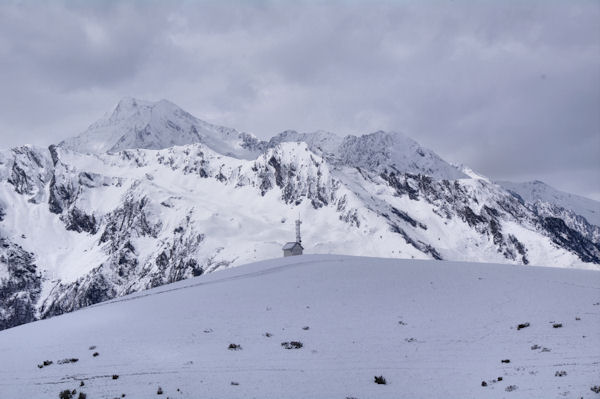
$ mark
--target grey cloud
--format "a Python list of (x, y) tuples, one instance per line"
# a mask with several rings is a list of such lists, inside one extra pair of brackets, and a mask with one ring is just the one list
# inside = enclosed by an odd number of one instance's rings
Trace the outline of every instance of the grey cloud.
[(157, 39), (155, 36), (160, 30), (161, 19), (151, 13), (142, 13), (138, 10), (128, 7), (117, 7), (102, 19), (90, 12), (82, 12), (61, 6), (56, 3), (51, 3), (47, 5), (31, 4), (24, 6), (14, 6), (0, 14), (0, 29), (3, 36), (10, 37), (10, 55), (6, 78), (10, 78), (13, 73), (22, 78), (32, 78), (61, 91), (70, 91), (99, 86), (112, 86), (127, 79), (131, 79), (147, 60), (148, 54)]
[(43, 145), (80, 132), (125, 95), (151, 99), (168, 98), (201, 118), (267, 137), (285, 129), (313, 130), (324, 129), (344, 134), (358, 134), (380, 129), (402, 131), (454, 162), (463, 162), (492, 177), (519, 180), (539, 176), (555, 186), (591, 196), (600, 194), (600, 32), (600, 4), (592, 1), (467, 2), (457, 1), (426, 3), (404, 1), (258, 2), (104, 2), (8, 3), (0, 5), (0, 136), (7, 145), (17, 145), (25, 139)]

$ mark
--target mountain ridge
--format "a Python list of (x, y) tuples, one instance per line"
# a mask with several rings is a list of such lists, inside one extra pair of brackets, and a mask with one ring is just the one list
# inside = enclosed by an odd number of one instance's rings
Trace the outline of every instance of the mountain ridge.
[[(5, 247), (0, 248), (0, 329), (70, 311), (119, 296), (244, 263), (281, 256), (281, 246), (294, 237), (293, 222), (300, 213), (303, 220), (303, 243), (308, 253), (336, 253), (404, 258), (499, 262), (581, 268), (600, 270), (600, 229), (572, 211), (529, 203), (487, 179), (469, 175), (407, 137), (384, 132), (342, 138), (325, 132), (301, 133), (286, 130), (268, 141), (260, 141), (233, 130), (206, 131), (202, 141), (156, 149), (139, 148), (90, 152), (63, 143), (44, 148), (23, 146), (0, 152), (0, 236)], [(95, 127), (116, 126), (119, 134), (141, 120), (137, 112), (145, 113), (158, 103), (135, 103), (126, 99), (120, 108)], [(173, 110), (175, 115), (160, 113), (158, 127), (165, 128), (156, 137), (179, 131), (168, 126), (199, 126), (196, 118), (180, 112), (169, 102), (160, 105)], [(149, 145), (165, 143), (141, 141)], [(249, 159), (240, 155), (257, 154)]]
[(590, 223), (597, 226), (600, 226), (600, 202), (593, 200), (589, 198), (561, 191), (539, 180), (519, 183), (504, 181), (497, 181), (496, 183), (520, 197), (526, 202), (531, 203), (548, 203), (565, 209), (574, 211), (575, 213), (584, 217)]

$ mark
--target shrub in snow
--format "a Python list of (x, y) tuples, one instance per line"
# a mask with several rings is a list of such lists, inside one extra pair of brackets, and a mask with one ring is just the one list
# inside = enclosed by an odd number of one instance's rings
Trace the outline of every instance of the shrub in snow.
[(93, 346), (91, 346), (87, 349), (92, 350), (96, 349), (96, 347), (94, 344)]
[(506, 393), (507, 392), (511, 392), (517, 389), (518, 387), (515, 385), (510, 385), (505, 388)]
[(270, 337), (273, 335), (271, 333), (267, 332), (263, 335), (266, 337)]
[(559, 377), (566, 376), (567, 374), (567, 372), (563, 370), (559, 371), (556, 371), (555, 373), (555, 377)]
[(374, 382), (377, 384), (386, 385), (387, 383), (386, 379), (381, 375), (382, 376), (375, 376), (374, 378)]
[(233, 386), (237, 386), (240, 384), (238, 382), (232, 381), (230, 384)]
[(242, 349), (241, 345), (236, 344), (232, 343), (230, 345), (229, 343), (228, 349), (231, 350), (240, 350)]
[(299, 349), (303, 347), (303, 345), (301, 342), (297, 341), (293, 341), (289, 342), (282, 342), (281, 345), (283, 347), (286, 349)]
[(311, 328), (308, 326), (306, 326), (301, 329), (305, 330), (309, 330)]
[(536, 350), (541, 348), (539, 345), (535, 344), (529, 349), (534, 350)]
[(530, 323), (528, 322), (524, 322), (526, 323), (522, 323), (517, 326), (517, 330), (518, 330), (529, 327), (530, 325)]
[(593, 392), (598, 393), (600, 393), (600, 386), (596, 385), (594, 386), (593, 386), (590, 388)]
[(72, 399), (73, 397), (71, 390), (66, 389), (68, 390), (63, 390), (63, 391), (59, 393), (59, 399)]
[(85, 393), (81, 392), (80, 391), (78, 398), (79, 399), (86, 399), (87, 397), (87, 395)]

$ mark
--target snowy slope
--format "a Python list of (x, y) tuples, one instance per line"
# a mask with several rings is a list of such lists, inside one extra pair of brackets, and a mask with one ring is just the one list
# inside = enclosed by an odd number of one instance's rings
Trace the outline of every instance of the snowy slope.
[(124, 98), (118, 104), (112, 113), (105, 116), (93, 124), (84, 132), (76, 137), (64, 140), (60, 146), (81, 152), (90, 152), (99, 153), (108, 151), (115, 152), (125, 149), (140, 148), (157, 149), (202, 142), (217, 152), (242, 158), (253, 158), (258, 154), (253, 146), (259, 141), (249, 134), (239, 132), (234, 129), (213, 125), (198, 119), (167, 100), (161, 100), (157, 102), (150, 102), (132, 98)]
[(537, 181), (518, 183), (503, 181), (497, 182), (503, 187), (517, 194), (525, 201), (531, 203), (541, 202), (551, 204), (574, 212), (579, 215), (583, 216), (588, 222), (596, 226), (600, 226), (600, 202), (557, 190), (541, 181)]
[[(0, 396), (13, 399), (55, 397), (64, 389), (83, 391), (91, 398), (147, 398), (151, 397), (206, 398), (512, 398), (597, 397), (589, 388), (599, 384), (600, 366), (600, 273), (589, 271), (539, 268), (505, 265), (307, 255), (256, 263), (203, 276), (138, 293), (58, 317), (0, 331)], [(301, 341), (301, 349), (284, 349), (282, 342)], [(386, 378), (387, 385), (374, 384), (374, 375)], [(77, 362), (58, 365), (58, 360), (76, 358)], [(242, 346), (240, 350), (228, 350), (230, 343)], [(38, 368), (45, 360), (54, 361), (51, 365)], [(520, 323), (529, 323), (528, 328), (516, 329)], [(164, 396), (156, 395), (160, 386)]]

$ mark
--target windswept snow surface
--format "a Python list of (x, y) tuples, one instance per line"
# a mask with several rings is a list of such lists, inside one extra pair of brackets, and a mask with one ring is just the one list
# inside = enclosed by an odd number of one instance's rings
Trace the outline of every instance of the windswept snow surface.
[[(514, 398), (597, 397), (589, 388), (600, 383), (600, 273), (592, 271), (508, 265), (386, 259), (325, 255), (312, 255), (264, 261), (193, 278), (113, 300), (54, 318), (35, 322), (0, 332), (0, 397), (5, 398), (54, 398), (65, 388), (85, 392), (89, 398), (155, 398), (159, 387), (171, 398)], [(301, 349), (283, 349), (281, 342), (302, 341)], [(388, 385), (374, 384), (374, 375), (386, 378)], [(76, 363), (58, 364), (58, 359), (78, 358)], [(44, 360), (53, 360), (53, 365), (37, 368)], [(241, 345), (241, 350), (228, 350), (231, 343)], [(528, 322), (530, 326), (517, 330), (518, 324)]]

